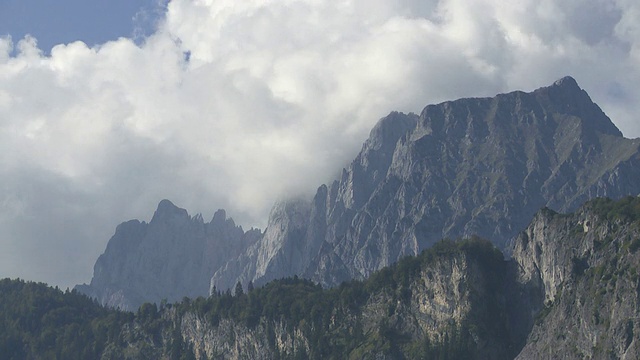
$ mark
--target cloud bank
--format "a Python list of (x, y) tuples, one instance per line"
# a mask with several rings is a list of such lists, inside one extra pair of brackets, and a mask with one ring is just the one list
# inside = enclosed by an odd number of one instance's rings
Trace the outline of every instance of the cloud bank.
[(172, 0), (157, 30), (140, 45), (125, 37), (91, 48), (81, 42), (57, 45), (45, 56), (31, 36), (20, 39), (0, 38), (0, 276), (21, 277), (64, 287), (90, 280), (92, 267), (118, 223), (133, 218), (149, 220), (158, 201), (166, 197), (192, 212), (210, 216), (221, 207), (242, 224), (263, 226), (275, 198), (312, 193), (319, 184), (332, 180), (356, 153), (376, 120), (393, 110), (418, 112), (427, 104), (468, 96), (487, 96), (518, 89), (528, 91), (572, 74), (628, 137), (640, 137), (640, 3), (633, 0), (596, 0), (586, 3), (576, 0), (467, 1), (359, 0), (266, 0)]

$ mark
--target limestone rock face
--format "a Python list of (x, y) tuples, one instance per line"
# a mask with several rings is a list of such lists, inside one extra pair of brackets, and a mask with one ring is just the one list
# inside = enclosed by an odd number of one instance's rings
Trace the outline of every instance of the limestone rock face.
[[(252, 290), (232, 295), (227, 293), (160, 306), (145, 304), (132, 316), (107, 315), (122, 318), (121, 328), (105, 347), (101, 358), (176, 358), (181, 356), (199, 359), (347, 358), (368, 359), (410, 359), (433, 358), (488, 359), (636, 359), (640, 357), (640, 197), (627, 196), (617, 201), (604, 198), (591, 200), (572, 213), (561, 213), (545, 208), (537, 212), (528, 226), (507, 244), (508, 258), (489, 241), (473, 237), (462, 241), (442, 241), (415, 257), (408, 257), (373, 274), (365, 281), (351, 281), (332, 289), (323, 289), (310, 281), (297, 278), (282, 279)], [(284, 202), (272, 214), (272, 220), (283, 230), (300, 224), (295, 218), (309, 209), (303, 202), (296, 207)], [(160, 218), (172, 226), (183, 223), (184, 212), (169, 206)], [(14, 302), (16, 286), (4, 279), (5, 301)], [(55, 304), (63, 294), (58, 290), (48, 292), (57, 299), (50, 302), (38, 297), (40, 304)], [(86, 311), (86, 316), (102, 316), (103, 311)], [(132, 222), (121, 226), (137, 229), (139, 224)], [(266, 256), (274, 260), (281, 255), (276, 252)]]
[[(339, 291), (348, 292), (349, 287), (370, 289), (366, 301), (360, 306), (335, 307), (336, 315), (327, 334), (343, 334), (355, 330), (368, 335), (350, 355), (355, 357), (400, 359), (413, 357), (376, 348), (382, 333), (395, 333), (400, 342), (429, 339), (430, 344), (446, 343), (444, 336), (449, 333), (467, 334), (472, 343), (474, 359), (600, 359), (604, 358), (637, 359), (640, 354), (640, 299), (638, 270), (640, 266), (640, 197), (626, 197), (616, 202), (608, 199), (597, 199), (584, 204), (573, 213), (563, 214), (545, 208), (536, 213), (529, 225), (508, 245), (511, 257), (505, 261), (500, 253), (485, 242), (474, 239), (449, 248), (440, 244), (411, 262), (406, 260), (376, 273), (361, 285), (355, 282), (340, 286)], [(206, 329), (205, 338), (198, 336), (192, 325), (186, 333), (183, 319), (183, 335), (204, 358), (213, 354), (230, 354), (227, 358), (243, 358), (234, 349), (254, 350), (257, 345), (269, 353), (276, 345), (264, 345), (264, 320), (253, 330), (242, 329), (237, 323), (228, 322), (216, 327), (204, 324), (194, 328)], [(310, 358), (319, 358), (310, 346), (313, 330), (305, 332), (290, 324), (274, 326), (285, 344), (298, 344), (288, 347), (277, 344), (279, 353), (291, 352), (291, 348), (303, 349), (305, 353), (311, 349)], [(395, 286), (395, 290), (374, 285), (386, 282)], [(245, 345), (245, 333), (251, 333), (254, 339)], [(392, 276), (399, 268), (408, 278)], [(229, 332), (237, 333), (236, 337), (228, 336)]]
[[(133, 308), (145, 301), (176, 300), (186, 296), (206, 295), (208, 291), (233, 289), (239, 280), (246, 289), (248, 282), (258, 285), (283, 277), (296, 275), (314, 280), (325, 286), (334, 286), (348, 279), (361, 279), (407, 255), (414, 255), (443, 238), (456, 238), (476, 235), (490, 240), (501, 249), (528, 224), (538, 209), (545, 207), (561, 212), (572, 211), (589, 199), (601, 196), (615, 198), (640, 194), (640, 139), (626, 139), (609, 119), (572, 78), (566, 77), (549, 86), (527, 93), (518, 91), (489, 98), (462, 99), (428, 106), (418, 115), (393, 112), (378, 122), (357, 156), (334, 182), (319, 187), (313, 198), (278, 202), (273, 208), (264, 234), (254, 230), (246, 233), (220, 210), (208, 224), (165, 201), (161, 202), (150, 224), (133, 221), (120, 225), (105, 252), (97, 261), (92, 283), (77, 288), (109, 305)], [(553, 284), (565, 278), (562, 272), (545, 279)], [(552, 286), (545, 289), (545, 296), (553, 297)]]
[[(232, 286), (237, 280), (261, 282), (284, 276), (301, 275), (331, 287), (351, 278), (361, 279), (406, 255), (416, 254), (443, 238), (455, 238), (476, 235), (489, 239), (500, 248), (526, 226), (539, 208), (548, 207), (557, 211), (572, 211), (589, 199), (601, 196), (614, 198), (640, 194), (640, 139), (626, 139), (611, 121), (578, 85), (573, 78), (565, 77), (551, 85), (528, 93), (518, 91), (489, 98), (464, 99), (427, 106), (420, 115), (393, 112), (377, 124), (357, 157), (334, 183), (320, 186), (308, 209), (299, 212), (295, 227), (271, 229), (271, 222), (266, 232), (272, 235), (220, 269), (211, 281), (220, 288)], [(303, 259), (311, 259), (304, 268), (298, 261), (300, 253), (283, 249), (286, 242), (288, 249), (305, 249)], [(277, 258), (264, 255), (282, 253)]]
[(530, 309), (536, 316), (535, 324), (518, 359), (564, 359), (603, 358), (634, 359), (640, 357), (640, 348), (638, 274), (637, 270), (640, 266), (640, 200), (629, 197), (617, 203), (604, 199), (590, 202), (573, 214), (564, 215), (545, 210), (538, 213), (530, 225), (513, 242), (513, 260), (517, 265), (517, 281), (526, 288), (539, 289), (538, 304)]
[(226, 218), (225, 210), (219, 210), (209, 223), (205, 223), (200, 215), (190, 217), (186, 210), (177, 207), (168, 200), (162, 200), (149, 223), (132, 220), (119, 225), (114, 235), (110, 240), (104, 253), (99, 258), (94, 267), (94, 275), (90, 285), (77, 285), (76, 290), (98, 299), (101, 304), (133, 311), (144, 302), (159, 302), (163, 299), (173, 302), (186, 297), (208, 296), (210, 279), (214, 272), (231, 256), (238, 256), (248, 247), (256, 242), (261, 235), (257, 229), (245, 232), (230, 219)]
[(154, 316), (151, 322), (142, 307), (134, 322), (128, 324), (115, 345), (114, 354), (124, 347), (131, 358), (153, 357), (160, 358), (176, 357), (175, 348), (191, 349), (195, 359), (267, 359), (290, 358), (318, 359), (339, 358), (362, 359), (420, 359), (425, 358), (512, 359), (520, 350), (514, 346), (519, 340), (510, 332), (505, 298), (506, 263), (501, 252), (485, 240), (474, 239), (458, 243), (445, 241), (417, 257), (404, 259), (395, 266), (384, 269), (363, 282), (350, 282), (337, 289), (321, 289), (307, 280), (283, 279), (239, 295), (217, 294), (208, 299), (197, 299), (163, 307), (157, 313), (153, 306), (146, 307)]
[[(298, 329), (288, 331), (284, 322), (277, 322), (268, 324), (264, 321), (254, 328), (249, 328), (242, 324), (225, 319), (215, 326), (191, 313), (187, 313), (179, 320), (181, 324), (181, 334), (184, 339), (192, 348), (197, 359), (208, 359), (212, 358), (227, 359), (244, 359), (267, 360), (278, 358), (278, 354), (294, 355), (295, 351), (308, 353), (309, 341)], [(271, 346), (268, 337), (273, 336), (276, 340)], [(274, 332), (271, 336), (270, 331)]]
[(297, 201), (281, 202), (275, 205), (271, 211), (267, 227), (263, 235), (243, 253), (236, 260), (235, 258), (223, 265), (211, 278), (211, 290), (217, 289), (224, 290), (234, 287), (239, 280), (245, 286), (251, 281), (256, 285), (262, 284), (267, 280), (301, 273), (307, 265), (310, 259), (310, 255), (318, 251), (313, 245), (299, 241), (307, 232), (310, 207), (308, 202), (299, 200)]

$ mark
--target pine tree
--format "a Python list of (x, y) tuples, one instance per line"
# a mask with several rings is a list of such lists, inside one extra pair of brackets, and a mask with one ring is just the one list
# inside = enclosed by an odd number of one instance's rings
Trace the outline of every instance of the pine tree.
[(234, 293), (236, 297), (242, 296), (244, 293), (244, 291), (242, 285), (240, 281), (238, 281), (235, 287), (235, 293)]

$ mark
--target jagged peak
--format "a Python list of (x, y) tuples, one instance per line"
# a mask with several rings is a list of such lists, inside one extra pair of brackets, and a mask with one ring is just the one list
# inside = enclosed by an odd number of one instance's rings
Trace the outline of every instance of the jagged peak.
[(557, 106), (559, 111), (568, 114), (574, 115), (582, 119), (582, 123), (586, 128), (596, 132), (622, 137), (622, 133), (602, 110), (598, 105), (594, 103), (586, 91), (581, 88), (575, 79), (570, 76), (566, 76), (554, 82), (552, 85), (537, 90), (533, 93), (548, 95), (549, 100)]
[(388, 115), (380, 119), (372, 129), (369, 134), (368, 138), (363, 145), (362, 151), (368, 151), (374, 149), (378, 149), (384, 146), (395, 146), (396, 141), (402, 136), (414, 129), (418, 121), (418, 115), (411, 113), (406, 114), (401, 112), (393, 111)]
[(202, 223), (204, 222), (203, 217), (201, 213), (199, 213), (192, 217), (193, 221), (197, 222)]
[[(557, 96), (561, 93), (568, 94), (579, 94), (581, 97), (585, 95), (588, 99), (588, 94), (581, 88), (576, 79), (571, 76), (567, 75), (554, 81), (553, 83), (549, 85), (543, 86), (533, 91), (533, 93), (544, 93), (550, 96)], [(567, 100), (567, 98), (563, 98), (562, 100)], [(508, 93), (504, 95), (508, 95), (512, 93)], [(516, 93), (520, 91), (515, 91)]]
[(300, 211), (300, 209), (307, 209), (310, 205), (310, 200), (300, 197), (294, 197), (287, 199), (283, 198), (276, 201), (270, 212), (269, 219), (282, 216), (289, 216)]
[(180, 209), (175, 205), (168, 199), (164, 199), (160, 201), (158, 205), (157, 210), (174, 209)]
[(531, 92), (514, 91), (489, 98), (464, 98), (426, 106), (420, 115), (419, 134), (437, 134), (443, 131), (451, 132), (454, 127), (466, 125), (468, 109), (475, 107), (479, 104), (491, 101), (510, 104), (510, 99), (518, 98), (523, 101), (532, 102), (537, 102), (545, 108), (547, 112), (560, 115), (554, 119), (558, 121), (578, 118), (586, 131), (591, 134), (599, 133), (622, 137), (622, 133), (601, 109), (598, 105), (594, 103), (586, 91), (581, 88), (572, 76), (564, 76), (551, 84), (537, 89)]
[(186, 210), (178, 207), (171, 202), (169, 199), (164, 199), (160, 201), (151, 221), (151, 222), (156, 221), (160, 219), (178, 216), (179, 217), (187, 217), (189, 216)]
[(211, 223), (214, 224), (220, 223), (221, 224), (225, 222), (226, 220), (226, 211), (223, 209), (219, 209), (214, 213)]
[(565, 76), (555, 81), (552, 86), (569, 88), (581, 90), (577, 82), (573, 77), (569, 76)]

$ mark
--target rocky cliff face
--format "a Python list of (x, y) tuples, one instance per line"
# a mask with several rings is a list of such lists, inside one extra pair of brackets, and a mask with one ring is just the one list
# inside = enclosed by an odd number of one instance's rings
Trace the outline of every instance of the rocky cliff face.
[(420, 257), (402, 260), (396, 268), (386, 268), (365, 282), (354, 282), (332, 290), (323, 290), (307, 281), (294, 279), (282, 280), (244, 294), (219, 294), (207, 299), (202, 298), (167, 307), (159, 312), (147, 304), (137, 312), (135, 321), (126, 325), (106, 358), (168, 358), (186, 350), (193, 353), (195, 359), (371, 359), (434, 358), (509, 359), (516, 355), (515, 340), (509, 333), (504, 287), (506, 265), (501, 253), (485, 241), (475, 240), (457, 244), (445, 241)]
[(237, 258), (225, 263), (215, 274), (211, 279), (211, 289), (216, 288), (222, 290), (233, 288), (239, 280), (244, 285), (253, 280), (255, 285), (264, 284), (265, 276), (271, 279), (270, 274), (295, 274), (302, 273), (311, 259), (311, 255), (317, 252), (316, 248), (298, 240), (304, 237), (308, 229), (308, 221), (310, 213), (309, 203), (301, 200), (282, 202), (275, 205), (271, 211), (267, 227), (261, 238)]
[(538, 209), (545, 207), (558, 211), (572, 211), (586, 200), (600, 196), (615, 198), (640, 194), (640, 139), (626, 139), (574, 79), (567, 77), (530, 93), (514, 92), (489, 98), (464, 99), (427, 106), (419, 115), (394, 112), (379, 121), (355, 159), (333, 183), (320, 186), (313, 198), (281, 202), (272, 209), (265, 232), (251, 231), (245, 234), (221, 213), (208, 224), (170, 206), (161, 206), (149, 225), (135, 221), (121, 225), (97, 263), (91, 285), (77, 288), (107, 304), (132, 308), (144, 301), (172, 300), (205, 294), (208, 289), (226, 290), (238, 283), (259, 285), (278, 278), (296, 275), (311, 279), (325, 286), (334, 286), (347, 279), (361, 279), (407, 255), (414, 255), (443, 238), (456, 238), (474, 235), (489, 239), (500, 248), (527, 225)]
[(539, 313), (526, 345), (518, 357), (522, 359), (569, 359), (598, 358), (637, 359), (640, 355), (640, 306), (640, 284), (638, 274), (640, 263), (640, 199), (628, 198), (616, 203), (602, 198), (591, 202), (572, 215), (563, 215), (547, 210), (539, 212), (529, 227), (515, 239), (513, 246), (513, 259), (518, 265), (518, 281), (527, 288), (539, 289)]
[(190, 345), (197, 359), (245, 359), (266, 360), (280, 358), (292, 357), (296, 352), (303, 353), (309, 353), (309, 339), (298, 329), (287, 329), (285, 322), (273, 321), (264, 321), (257, 326), (251, 328), (227, 319), (223, 320), (215, 326), (193, 313), (188, 313), (180, 319), (180, 331), (184, 341)]
[[(291, 232), (282, 231), (284, 217), (272, 218), (266, 231), (282, 239), (263, 238), (251, 249), (216, 272), (211, 284), (225, 289), (239, 281), (261, 282), (295, 274), (314, 279), (324, 285), (333, 286), (347, 279), (367, 277), (371, 272), (393, 263), (403, 256), (417, 253), (443, 238), (467, 237), (474, 234), (490, 239), (499, 247), (525, 227), (537, 210), (545, 206), (558, 211), (571, 211), (587, 200), (599, 196), (615, 198), (640, 193), (640, 139), (625, 139), (609, 119), (572, 78), (567, 77), (531, 93), (515, 92), (490, 98), (464, 99), (427, 106), (420, 115), (393, 113), (382, 119), (372, 131), (359, 154), (338, 180), (320, 187), (309, 205), (296, 203), (296, 223)], [(311, 259), (305, 266), (295, 262), (300, 258)], [(301, 255), (284, 243), (306, 252)]]
[[(207, 298), (186, 299), (177, 304), (144, 304), (133, 314), (104, 309), (80, 295), (21, 281), (1, 280), (0, 296), (0, 346), (10, 358), (85, 357), (108, 359), (452, 359), (606, 359), (637, 359), (640, 355), (640, 274), (640, 197), (626, 197), (617, 201), (601, 198), (590, 201), (573, 213), (561, 214), (548, 209), (539, 211), (528, 226), (508, 246), (511, 256), (508, 260), (490, 242), (476, 238), (458, 241), (441, 241), (415, 257), (409, 256), (372, 274), (367, 280), (346, 282), (335, 288), (324, 289), (308, 280), (296, 278), (281, 279), (247, 291), (219, 292)], [(82, 344), (70, 333), (83, 337)]]
[[(247, 294), (202, 300), (164, 313), (180, 330), (181, 339), (193, 349), (196, 359), (289, 358), (417, 359), (422, 358), (517, 359), (565, 359), (602, 358), (635, 359), (640, 355), (640, 291), (640, 198), (629, 197), (616, 202), (606, 199), (593, 200), (571, 214), (560, 214), (548, 209), (540, 210), (526, 229), (509, 246), (513, 257), (504, 261), (502, 254), (485, 241), (474, 239), (456, 243), (440, 242), (416, 258), (407, 258), (374, 274), (364, 282), (351, 282), (330, 290), (301, 291), (300, 283), (293, 280), (269, 284), (270, 289), (259, 289)], [(234, 308), (235, 301), (245, 313), (261, 309), (255, 321), (251, 322), (241, 315), (219, 316), (220, 307)]]
[[(469, 347), (459, 351), (472, 351), (474, 355), (468, 358), (506, 359), (513, 357), (516, 340), (509, 334), (503, 283), (506, 266), (500, 253), (483, 243), (435, 250), (432, 257), (414, 260), (416, 274), (404, 269), (396, 270), (405, 275), (408, 281), (394, 286), (386, 280), (391, 271), (380, 273), (363, 286), (372, 288), (361, 304), (337, 301), (333, 304), (329, 324), (324, 328), (309, 314), (304, 315), (304, 322), (286, 321), (267, 325), (267, 320), (263, 318), (257, 327), (250, 328), (228, 321), (212, 326), (196, 316), (190, 315), (182, 320), (183, 335), (201, 358), (220, 357), (234, 359), (260, 356), (271, 359), (297, 355), (301, 358), (328, 358), (334, 347), (340, 348), (341, 358), (370, 359), (418, 358), (429, 354), (429, 343), (434, 349), (454, 340)], [(319, 349), (313, 339), (328, 337), (326, 348)], [(353, 347), (337, 345), (348, 339), (354, 341)], [(278, 340), (269, 342), (267, 327)], [(411, 267), (408, 261), (399, 266)], [(204, 334), (196, 329), (207, 329)], [(230, 332), (237, 335), (229, 337)]]
[(90, 284), (76, 286), (77, 290), (99, 300), (102, 304), (127, 310), (135, 310), (144, 302), (159, 302), (164, 299), (173, 303), (185, 297), (194, 297), (208, 295), (211, 275), (231, 256), (238, 256), (261, 237), (260, 231), (252, 230), (245, 232), (230, 219), (226, 218), (225, 210), (219, 210), (209, 223), (205, 223), (200, 215), (190, 217), (186, 210), (177, 207), (167, 200), (163, 200), (159, 204), (152, 220), (148, 223), (132, 220), (118, 226), (114, 235), (110, 240), (104, 254), (100, 256), (94, 267), (94, 275)]

